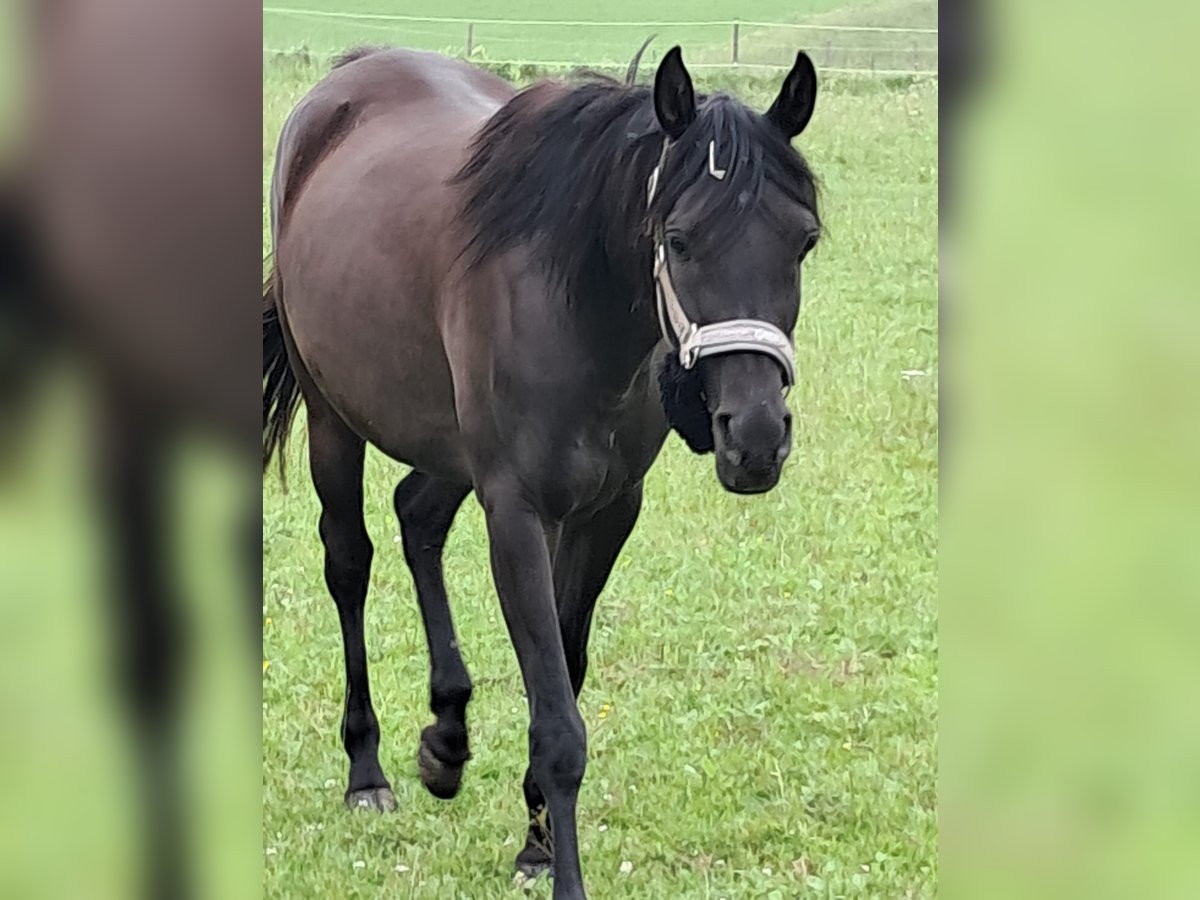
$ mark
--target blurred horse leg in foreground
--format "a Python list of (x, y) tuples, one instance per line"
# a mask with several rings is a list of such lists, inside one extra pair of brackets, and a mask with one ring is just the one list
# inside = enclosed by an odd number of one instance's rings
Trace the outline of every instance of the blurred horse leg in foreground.
[[(18, 459), (43, 374), (70, 372), (82, 445), (72, 448), (71, 465), (92, 483), (59, 516), (95, 522), (87, 539), (100, 552), (98, 577), (73, 572), (82, 591), (97, 584), (116, 698), (124, 710), (137, 792), (126, 816), (111, 810), (113, 825), (131, 816), (143, 897), (186, 897), (209, 890), (224, 897), (235, 889), (221, 866), (198, 866), (194, 776), (225, 757), (246, 759), (243, 808), (227, 811), (252, 849), (249, 888), (257, 894), (257, 712), (240, 724), (185, 732), (202, 737), (182, 754), (183, 728), (198, 714), (195, 702), (230, 662), (242, 673), (239, 707), (251, 707), (258, 683), (248, 662), (244, 622), (260, 618), (257, 527), (259, 512), (253, 463), (259, 349), (255, 332), (261, 281), (260, 12), (244, 0), (58, 0), (34, 5), (25, 74), (27, 121), (6, 176), (0, 215), (0, 342), (0, 451)], [(223, 493), (194, 485), (215, 472), (236, 499), (232, 522), (211, 526), (180, 498)], [(216, 607), (229, 607), (243, 634), (204, 653), (190, 626), (221, 615)], [(241, 728), (254, 743), (233, 754), (222, 742)], [(196, 463), (214, 447), (233, 463)], [(243, 573), (223, 581), (211, 572), (225, 566)]]

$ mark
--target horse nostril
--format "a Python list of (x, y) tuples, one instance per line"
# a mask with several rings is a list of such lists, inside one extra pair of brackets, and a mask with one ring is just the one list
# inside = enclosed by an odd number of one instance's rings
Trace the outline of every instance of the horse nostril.
[(741, 467), (745, 460), (745, 454), (733, 445), (731, 430), (732, 415), (728, 413), (719, 413), (714, 416), (715, 429), (723, 445), (722, 453), (727, 461), (735, 467)]
[(731, 433), (730, 429), (732, 416), (728, 413), (720, 413), (715, 416), (715, 422), (719, 433), (722, 439), (726, 441), (731, 440)]
[(782, 463), (790, 453), (792, 445), (792, 414), (789, 412), (784, 415), (784, 435), (779, 447), (776, 452), (776, 460)]

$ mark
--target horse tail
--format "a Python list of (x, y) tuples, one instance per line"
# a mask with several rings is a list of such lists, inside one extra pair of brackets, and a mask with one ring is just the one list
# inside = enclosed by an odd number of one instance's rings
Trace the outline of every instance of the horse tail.
[(280, 285), (277, 272), (273, 267), (264, 284), (262, 318), (263, 340), (263, 468), (264, 474), (273, 455), (277, 455), (280, 477), (286, 486), (285, 463), (286, 455), (285, 451), (293, 420), (301, 400), (301, 394), (296, 375), (289, 361), (280, 309)]

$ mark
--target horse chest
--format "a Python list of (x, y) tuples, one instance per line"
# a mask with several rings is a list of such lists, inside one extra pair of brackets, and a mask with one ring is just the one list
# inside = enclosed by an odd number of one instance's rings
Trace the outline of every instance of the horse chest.
[(550, 465), (552, 469), (547, 499), (552, 516), (561, 519), (588, 513), (608, 505), (636, 477), (634, 467), (618, 441), (616, 432), (611, 430), (604, 434), (576, 435)]
[(622, 414), (575, 433), (561, 443), (557, 459), (548, 463), (554, 471), (556, 502), (550, 504), (557, 518), (564, 518), (574, 515), (587, 515), (606, 506), (644, 477), (657, 454), (666, 434), (647, 422), (640, 405), (632, 411), (622, 410)]

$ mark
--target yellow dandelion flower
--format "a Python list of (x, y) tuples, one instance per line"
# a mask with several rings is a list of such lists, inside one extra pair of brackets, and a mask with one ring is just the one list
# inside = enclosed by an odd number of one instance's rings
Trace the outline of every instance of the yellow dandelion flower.
[(270, 664), (268, 660), (264, 659), (263, 664), (262, 670), (265, 675), (268, 669)]

